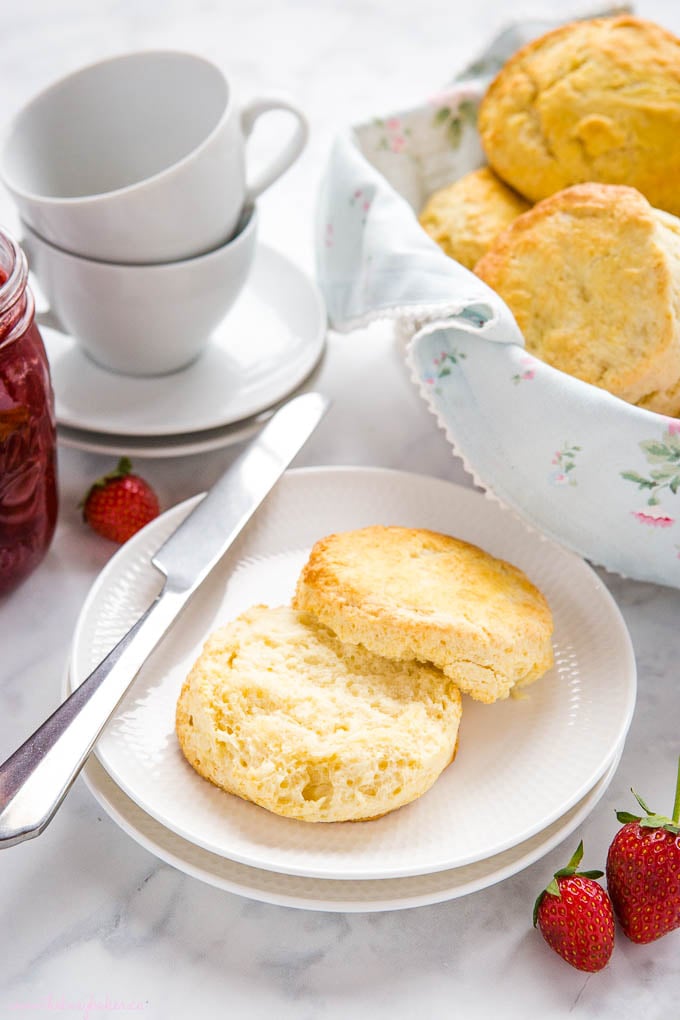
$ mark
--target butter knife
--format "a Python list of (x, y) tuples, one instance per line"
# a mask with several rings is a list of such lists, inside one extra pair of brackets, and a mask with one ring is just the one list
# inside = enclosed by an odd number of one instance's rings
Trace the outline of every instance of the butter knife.
[(282, 407), (151, 558), (152, 563), (166, 579), (162, 589), (150, 607), (87, 678), (31, 736), (0, 767), (0, 849), (38, 836), (47, 827), (93, 748), (97, 738), (141, 668), (196, 591), (246, 525), (325, 414), (330, 402), (320, 394), (311, 392), (295, 398)]

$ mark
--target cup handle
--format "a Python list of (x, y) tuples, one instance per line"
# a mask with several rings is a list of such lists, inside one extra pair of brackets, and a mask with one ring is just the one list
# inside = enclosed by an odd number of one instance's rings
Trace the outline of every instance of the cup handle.
[(261, 97), (251, 101), (241, 110), (241, 124), (243, 133), (246, 138), (250, 135), (257, 120), (262, 114), (274, 110), (283, 110), (291, 113), (297, 121), (293, 135), (286, 143), (281, 152), (273, 158), (247, 183), (245, 202), (250, 203), (286, 171), (298, 157), (305, 147), (309, 132), (309, 125), (306, 117), (301, 110), (288, 100), (278, 97)]

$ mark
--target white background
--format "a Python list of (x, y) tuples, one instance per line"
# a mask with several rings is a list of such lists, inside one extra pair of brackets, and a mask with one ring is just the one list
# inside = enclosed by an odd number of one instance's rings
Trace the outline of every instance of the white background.
[[(608, 793), (576, 836), (534, 866), (500, 885), (462, 900), (410, 911), (360, 915), (312, 913), (260, 904), (211, 889), (157, 861), (121, 832), (100, 810), (80, 780), (43, 837), (0, 854), (0, 1016), (86, 1015), (68, 1004), (89, 999), (139, 1003), (141, 1009), (113, 1014), (157, 1020), (180, 1018), (358, 1018), (617, 1017), (677, 1015), (679, 933), (646, 947), (635, 947), (620, 936), (611, 965), (595, 977), (573, 971), (548, 950), (530, 924), (534, 896), (584, 837), (587, 867), (601, 866), (615, 829), (614, 807), (632, 807), (628, 789), (633, 783), (658, 810), (670, 810), (679, 740), (679, 592), (606, 577), (630, 627), (641, 675), (638, 706), (621, 765)], [(333, 132), (346, 123), (414, 103), (446, 82), (511, 15), (559, 12), (555, 3), (512, 4), (394, 0), (254, 0), (250, 2), (19, 0), (3, 4), (0, 61), (3, 121), (34, 92), (61, 74), (106, 55), (144, 47), (191, 48), (223, 65), (244, 98), (271, 89), (287, 92), (308, 110), (312, 138), (304, 157), (261, 202), (262, 236), (311, 271), (313, 210), (319, 177)], [(60, 680), (77, 614), (90, 584), (115, 549), (86, 530), (76, 506), (87, 485), (111, 466), (112, 459), (62, 449), (60, 457), (61, 516), (55, 541), (42, 567), (0, 607), (0, 759), (9, 754), (58, 702)], [(351, 463), (397, 467), (470, 483), (406, 378), (389, 329), (380, 325), (349, 337), (331, 336), (320, 386), (334, 398), (334, 408), (296, 464)], [(231, 449), (205, 456), (138, 462), (167, 507), (211, 484), (235, 455)], [(638, 12), (680, 32), (680, 6), (659, 0), (638, 5)], [(110, 1007), (87, 1014), (97, 1020), (114, 1013)], [(261, 132), (254, 148), (266, 148)]]

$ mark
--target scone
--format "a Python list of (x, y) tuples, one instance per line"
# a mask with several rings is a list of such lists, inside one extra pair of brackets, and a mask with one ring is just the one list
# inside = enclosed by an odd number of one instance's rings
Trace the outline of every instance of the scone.
[(462, 701), (456, 686), (435, 668), (415, 663), (397, 664), (345, 643), (310, 617), (286, 607), (255, 606), (210, 637), (183, 686), (177, 706), (176, 730), (184, 756), (198, 773), (221, 788), (283, 816), (311, 822), (366, 820), (391, 811), (426, 793), (455, 754)]
[(490, 168), (484, 167), (467, 174), (452, 184), (435, 192), (429, 199), (420, 214), (419, 221), (428, 234), (441, 246), (445, 253), (470, 270), (488, 249), (495, 237), (519, 215), (530, 207), (529, 203), (500, 180)]
[(511, 57), (489, 87), (480, 107), (478, 123), (482, 143), (490, 164), (506, 182), (534, 203), (572, 184), (590, 181), (630, 185), (641, 191), (654, 206), (680, 216), (680, 40), (657, 25), (628, 15), (569, 23), (528, 44)]
[(373, 652), (400, 662), (415, 660), (434, 663), (466, 693), (486, 704), (507, 697), (513, 687), (537, 680), (554, 663), (551, 642), (552, 616), (545, 598), (518, 568), (495, 558), (476, 546), (429, 530), (374, 526), (328, 536), (316, 543), (298, 581), (293, 605), (314, 615), (344, 641), (359, 644)]
[(507, 302), (525, 338), (527, 350), (559, 369), (604, 389), (625, 400), (671, 417), (680, 413), (680, 219), (655, 209), (634, 189), (613, 185), (583, 184), (558, 192), (518, 218), (498, 239), (474, 271)]

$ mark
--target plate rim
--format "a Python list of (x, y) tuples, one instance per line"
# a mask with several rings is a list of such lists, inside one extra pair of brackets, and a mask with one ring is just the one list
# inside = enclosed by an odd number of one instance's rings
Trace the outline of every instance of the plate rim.
[[(260, 902), (297, 909), (347, 913), (360, 912), (380, 912), (411, 909), (465, 897), (504, 881), (540, 860), (571, 835), (589, 816), (606, 793), (618, 769), (624, 747), (622, 743), (616, 750), (608, 768), (587, 794), (564, 815), (574, 814), (544, 840), (513, 861), (496, 870), (456, 888), (441, 887), (429, 892), (414, 893), (410, 896), (361, 898), (361, 886), (368, 888), (383, 883), (404, 883), (414, 879), (440, 878), (465, 867), (387, 879), (331, 879), (267, 871), (217, 855), (185, 839), (148, 814), (121, 790), (98, 759), (87, 762), (82, 773), (85, 784), (96, 801), (119, 828), (145, 850), (175, 869), (214, 888)], [(303, 883), (320, 883), (323, 887), (341, 884), (356, 887), (357, 899), (327, 900), (255, 888), (235, 879), (225, 879), (183, 859), (180, 854), (161, 846), (151, 835), (142, 833), (100, 787), (109, 783), (116, 793), (144, 816), (144, 820), (199, 854), (245, 871), (246, 875), (260, 872), (277, 875)], [(63, 690), (70, 691), (68, 678)], [(521, 849), (521, 843), (509, 850)], [(98, 779), (95, 769), (102, 771)], [(557, 825), (558, 819), (547, 829)]]
[[(625, 621), (615, 599), (593, 569), (578, 555), (532, 529), (483, 493), (440, 477), (389, 468), (360, 465), (318, 465), (287, 470), (284, 476), (320, 475), (328, 473), (370, 475), (380, 474), (409, 483), (413, 482), (439, 485), (449, 490), (453, 487), (463, 499), (485, 499), (498, 514), (510, 514), (531, 540), (556, 548), (560, 555), (572, 562), (599, 597), (603, 598), (610, 613), (617, 622), (622, 640), (621, 653), (627, 665), (625, 672), (626, 712), (622, 717), (614, 747), (624, 744), (632, 719), (636, 701), (637, 677), (633, 646)], [(256, 863), (244, 855), (231, 851), (227, 854), (197, 839), (185, 829), (173, 826), (167, 819), (158, 815), (116, 776), (114, 781), (145, 812), (179, 836), (210, 852), (256, 869), (330, 880), (374, 880), (422, 875), (427, 872), (451, 870), (451, 863), (441, 860), (426, 867), (416, 866), (409, 869), (401, 866), (381, 871), (379, 876), (372, 871), (337, 872), (332, 877), (328, 871), (306, 865), (294, 866), (260, 860)], [(610, 754), (591, 770), (589, 776), (558, 809), (534, 826), (530, 826), (494, 849), (493, 854), (500, 853), (530, 838), (575, 806), (602, 777), (611, 759)], [(75, 628), (69, 658), (75, 663), (82, 628), (90, 605), (106, 582), (108, 573), (114, 571), (119, 557), (124, 558), (130, 552), (124, 546), (114, 554), (94, 581), (83, 604)], [(187, 514), (198, 495), (185, 500), (166, 511), (162, 516)], [(460, 861), (455, 867), (473, 863), (485, 857), (471, 856)], [(142, 530), (153, 529), (160, 517)], [(106, 763), (96, 754), (104, 767)]]

